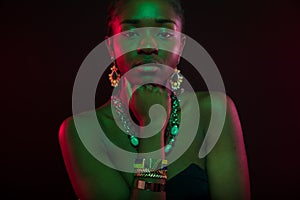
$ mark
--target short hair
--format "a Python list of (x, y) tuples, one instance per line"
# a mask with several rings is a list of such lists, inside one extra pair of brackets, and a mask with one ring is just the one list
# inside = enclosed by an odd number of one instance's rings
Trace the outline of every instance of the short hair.
[[(117, 14), (117, 9), (119, 8), (127, 2), (130, 0), (112, 0), (108, 8), (106, 16), (106, 32), (107, 36), (112, 36), (112, 23), (115, 18)], [(180, 0), (162, 0), (168, 2), (173, 8), (175, 12), (179, 17), (181, 19), (182, 25), (182, 31), (184, 27), (185, 18), (184, 20), (184, 10), (183, 8)]]

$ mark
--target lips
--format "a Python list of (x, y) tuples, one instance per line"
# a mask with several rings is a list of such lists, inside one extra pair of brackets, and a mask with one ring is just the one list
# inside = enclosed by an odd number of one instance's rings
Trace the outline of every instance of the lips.
[(159, 69), (160, 68), (159, 65), (160, 65), (157, 61), (153, 60), (142, 60), (144, 61), (139, 61), (134, 64), (132, 68), (134, 68), (138, 73), (147, 74), (156, 73)]
[(142, 62), (138, 63), (133, 67), (133, 68), (138, 71), (136, 72), (143, 73), (153, 73), (157, 72), (160, 68), (160, 64), (156, 62), (146, 62), (140, 63)]
[(146, 74), (147, 73), (155, 73), (159, 71), (159, 67), (158, 66), (154, 66), (152, 65), (150, 66), (141, 66), (136, 68), (137, 72)]
[(155, 65), (158, 66), (159, 64), (160, 63), (154, 60), (148, 60), (150, 61), (144, 60), (146, 61), (139, 61), (135, 63), (132, 67), (135, 68), (133, 67), (137, 67), (141, 65), (147, 65), (145, 66), (149, 65), (153, 65), (151, 66)]

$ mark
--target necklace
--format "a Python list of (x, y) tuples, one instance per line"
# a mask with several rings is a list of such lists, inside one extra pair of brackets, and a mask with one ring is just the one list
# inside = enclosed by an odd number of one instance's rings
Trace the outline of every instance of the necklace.
[[(170, 96), (171, 98), (171, 111), (170, 118), (167, 125), (165, 133), (165, 144), (167, 139), (169, 136), (169, 141), (164, 150), (166, 152), (164, 153), (169, 153), (171, 150), (175, 142), (175, 137), (178, 135), (180, 122), (179, 123), (178, 114), (179, 110), (180, 112), (180, 108), (179, 103), (180, 101), (172, 92)], [(121, 101), (120, 99), (115, 96), (112, 96), (111, 99), (114, 106), (115, 110), (119, 117), (120, 121), (121, 121), (127, 135), (132, 146), (133, 146), (138, 149), (139, 144), (139, 140), (137, 132), (134, 128), (131, 122), (129, 116), (124, 111), (124, 106)]]

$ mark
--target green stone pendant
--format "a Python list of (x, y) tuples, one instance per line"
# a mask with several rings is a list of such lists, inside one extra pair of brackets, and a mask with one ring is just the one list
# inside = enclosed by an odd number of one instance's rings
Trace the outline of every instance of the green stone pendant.
[(177, 135), (179, 130), (177, 125), (174, 125), (171, 130), (171, 135), (176, 136)]
[(136, 147), (139, 145), (139, 139), (138, 138), (134, 136), (130, 136), (130, 141), (133, 146)]

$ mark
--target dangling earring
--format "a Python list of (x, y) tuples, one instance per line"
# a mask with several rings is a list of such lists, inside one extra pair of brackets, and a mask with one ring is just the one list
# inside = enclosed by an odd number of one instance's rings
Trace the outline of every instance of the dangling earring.
[(176, 68), (175, 68), (173, 73), (170, 77), (169, 81), (171, 85), (171, 88), (176, 91), (176, 90), (180, 89), (181, 84), (183, 80), (183, 76), (180, 74), (180, 70), (179, 70)]
[[(110, 68), (111, 72), (109, 75), (109, 79), (111, 83), (111, 86), (116, 87), (117, 87), (120, 80), (120, 74), (116, 71), (118, 71), (118, 68), (116, 66), (115, 61), (112, 62), (114, 63), (112, 67)], [(112, 59), (113, 61), (113, 58)]]

